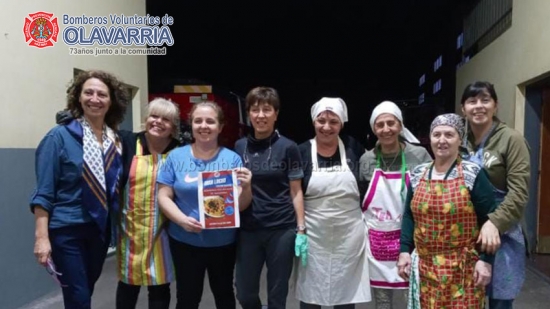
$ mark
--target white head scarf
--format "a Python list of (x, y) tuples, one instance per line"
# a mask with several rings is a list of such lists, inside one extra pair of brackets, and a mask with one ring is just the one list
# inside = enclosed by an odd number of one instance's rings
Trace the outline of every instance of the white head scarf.
[(324, 97), (314, 104), (311, 108), (311, 115), (313, 122), (319, 114), (325, 111), (330, 111), (334, 113), (339, 117), (343, 127), (344, 123), (348, 121), (348, 115), (346, 103), (340, 98), (332, 98)]
[(384, 101), (376, 106), (373, 111), (370, 120), (370, 126), (374, 133), (374, 123), (378, 116), (385, 113), (390, 114), (394, 116), (401, 122), (402, 130), (400, 134), (404, 139), (411, 143), (420, 143), (418, 139), (404, 126), (403, 121), (402, 113), (398, 106), (394, 102), (388, 101)]

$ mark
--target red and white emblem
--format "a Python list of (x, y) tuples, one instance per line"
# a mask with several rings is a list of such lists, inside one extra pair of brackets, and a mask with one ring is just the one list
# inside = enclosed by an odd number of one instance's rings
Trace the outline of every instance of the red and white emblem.
[(53, 46), (53, 42), (57, 42), (57, 38), (59, 30), (58, 22), (57, 21), (57, 17), (52, 19), (53, 15), (49, 13), (43, 12), (37, 12), (33, 14), (29, 14), (29, 18), (25, 18), (25, 22), (23, 31), (25, 36), (25, 41), (29, 42), (29, 46), (34, 46), (40, 48), (51, 46)]

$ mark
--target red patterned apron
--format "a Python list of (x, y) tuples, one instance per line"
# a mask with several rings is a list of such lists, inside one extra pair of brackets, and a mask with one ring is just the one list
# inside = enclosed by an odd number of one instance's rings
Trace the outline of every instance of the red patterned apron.
[(476, 214), (470, 198), (469, 191), (464, 182), (462, 166), (459, 159), (457, 163), (458, 178), (451, 180), (426, 180), (425, 175), (431, 168), (426, 169), (415, 192), (411, 205), (415, 223), (414, 238), (417, 251), (420, 258), (419, 266), (420, 284), (420, 300), (422, 309), (434, 308), (440, 309), (475, 308), (479, 309), (484, 308), (484, 301), (485, 293), (484, 288), (476, 288), (473, 276), (475, 264), (479, 258), (475, 246), (479, 231)]

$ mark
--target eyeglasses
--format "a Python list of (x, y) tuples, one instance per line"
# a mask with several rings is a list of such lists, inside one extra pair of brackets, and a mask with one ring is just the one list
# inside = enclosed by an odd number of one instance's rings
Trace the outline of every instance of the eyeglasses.
[(69, 285), (63, 285), (58, 278), (58, 276), (60, 276), (63, 274), (57, 271), (55, 265), (53, 261), (50, 256), (50, 258), (48, 258), (47, 263), (45, 267), (46, 270), (50, 275), (56, 282), (59, 286), (63, 287), (67, 287)]
[[(248, 154), (249, 153), (248, 140), (246, 142), (244, 151), (243, 156), (244, 164), (245, 166), (249, 166), (248, 163), (250, 162)], [(268, 155), (265, 161), (266, 162), (268, 163), (271, 157), (272, 151), (272, 139), (270, 138), (269, 142)], [(280, 137), (278, 130), (274, 130), (274, 133), (277, 134), (278, 137)], [(258, 155), (260, 154), (256, 153), (252, 156), (260, 156)]]

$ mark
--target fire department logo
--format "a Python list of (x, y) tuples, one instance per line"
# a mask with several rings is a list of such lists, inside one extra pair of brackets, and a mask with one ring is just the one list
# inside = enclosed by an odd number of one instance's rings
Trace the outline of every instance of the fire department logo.
[(54, 42), (57, 42), (57, 38), (59, 30), (58, 22), (57, 21), (57, 17), (52, 19), (53, 15), (49, 13), (43, 12), (38, 12), (33, 14), (29, 14), (29, 18), (25, 18), (25, 22), (23, 31), (25, 35), (25, 41), (29, 42), (29, 46), (34, 46), (38, 48), (42, 48), (52, 46)]

